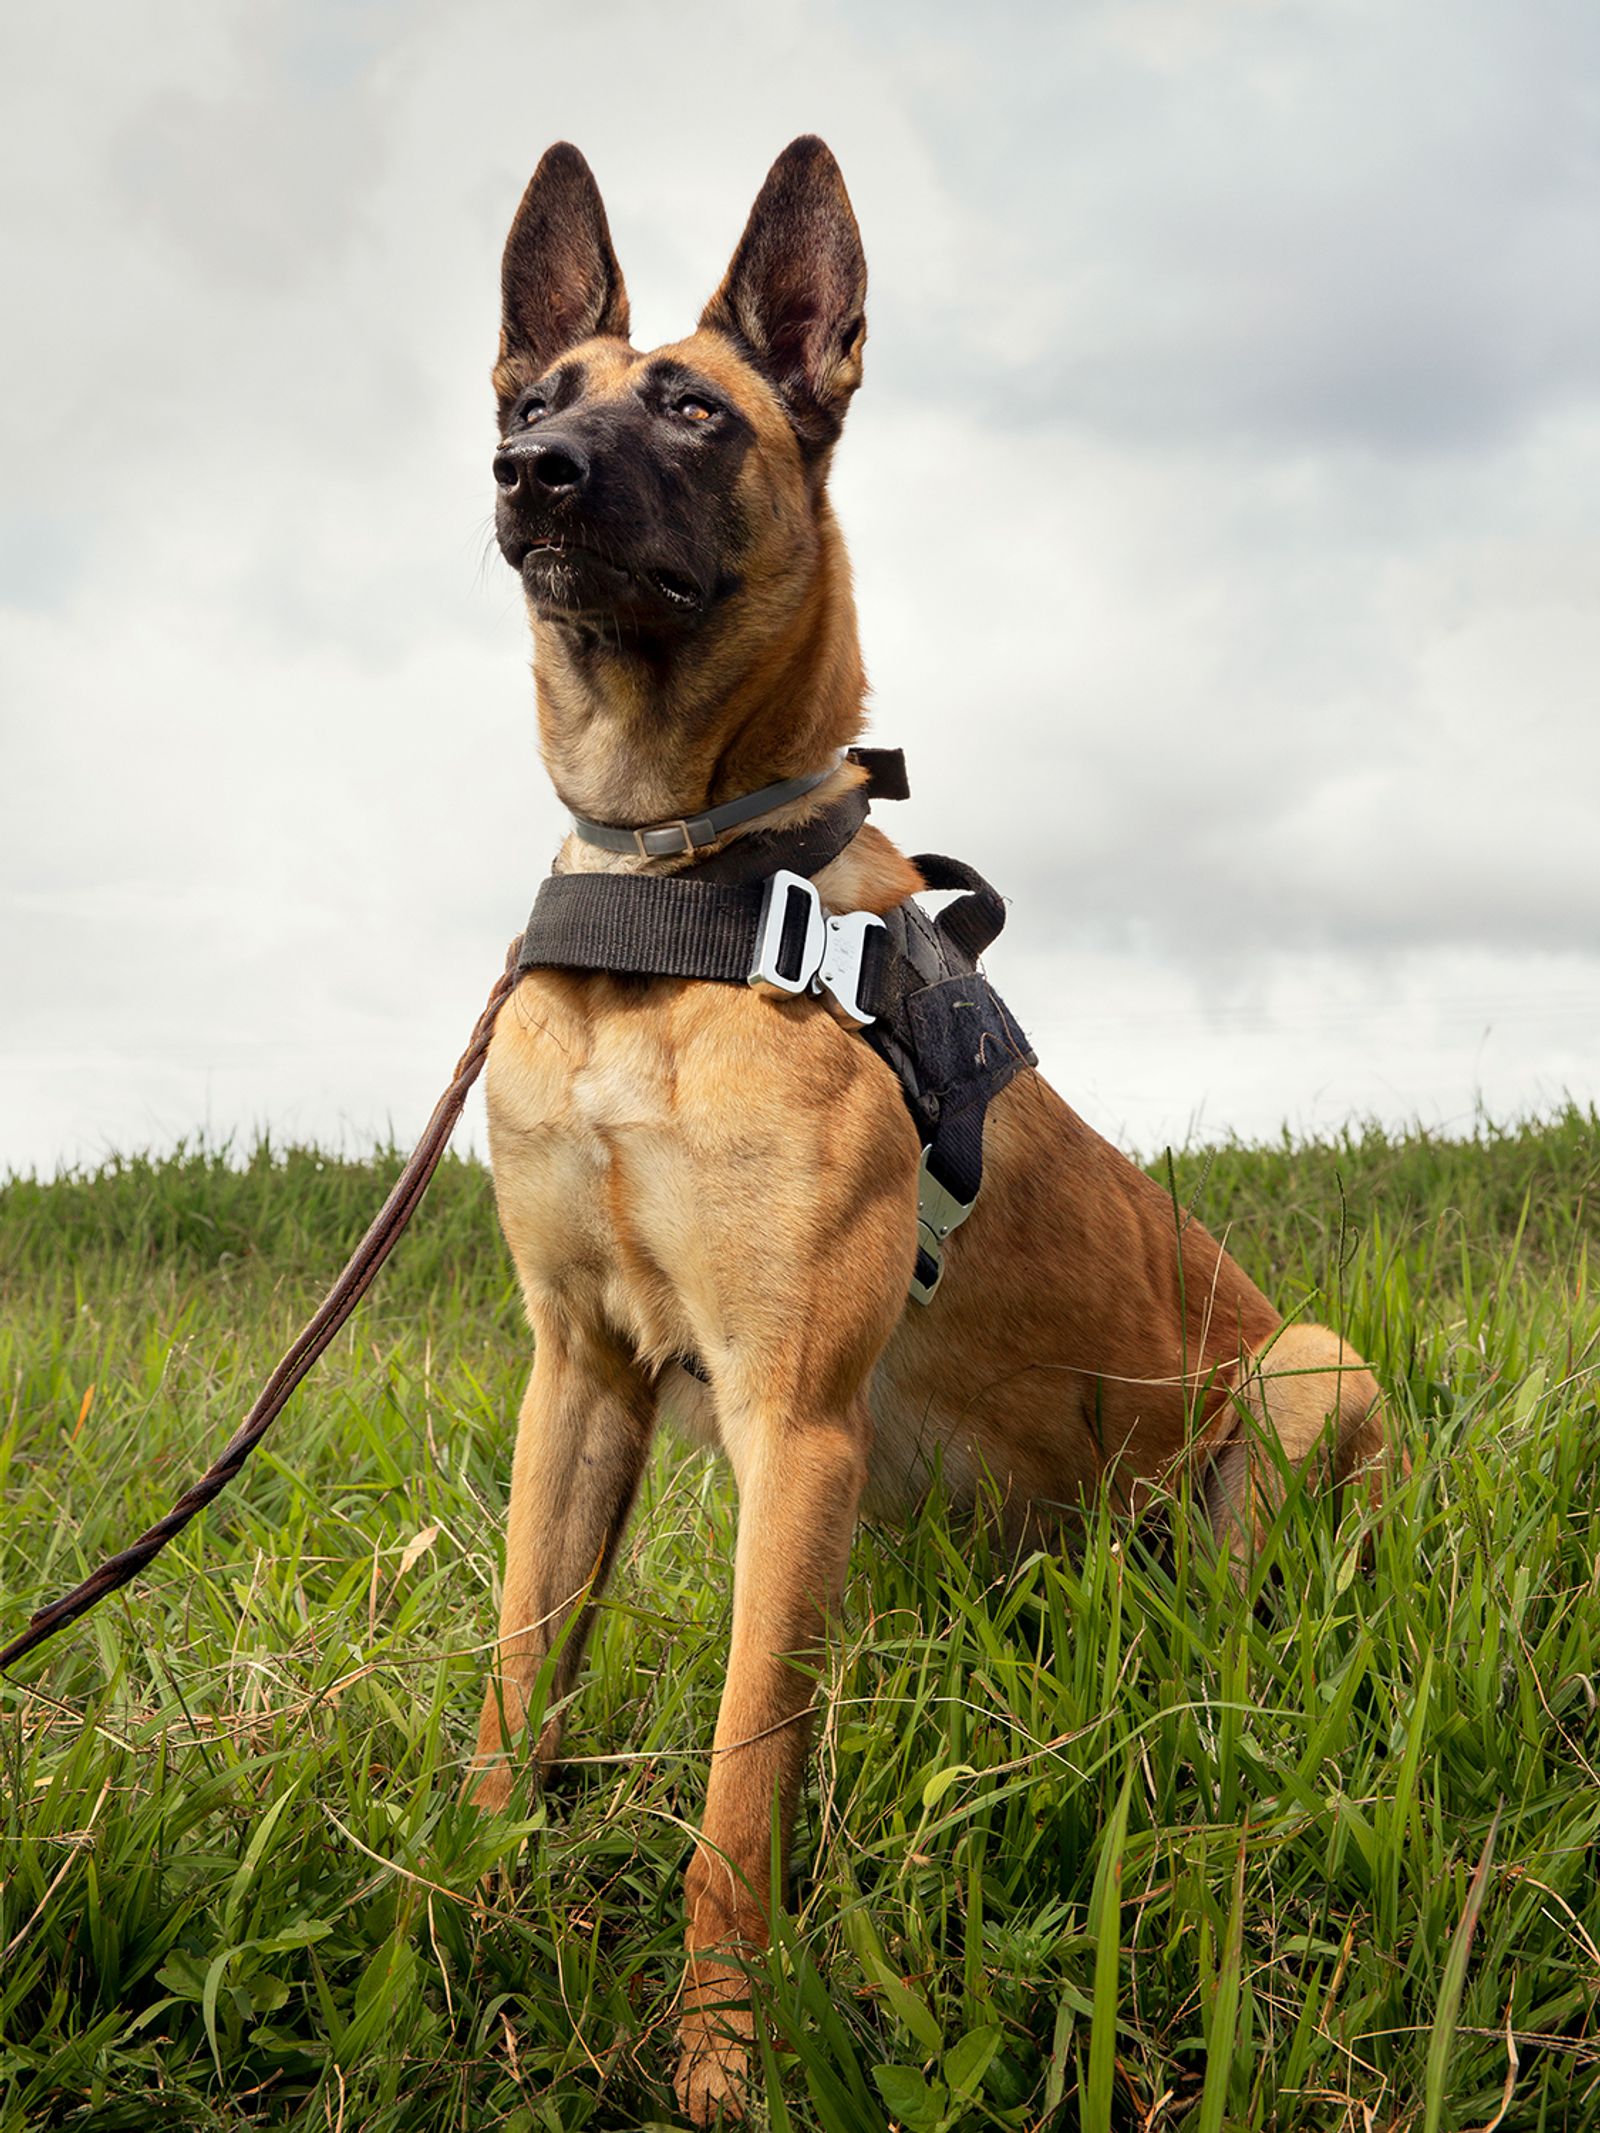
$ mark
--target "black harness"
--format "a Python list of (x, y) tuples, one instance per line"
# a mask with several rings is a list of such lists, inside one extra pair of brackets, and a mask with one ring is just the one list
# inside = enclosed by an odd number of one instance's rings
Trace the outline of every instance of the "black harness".
[[(911, 1295), (929, 1303), (942, 1276), (944, 1240), (971, 1211), (982, 1180), (984, 1118), (989, 1101), (1036, 1055), (977, 963), (1005, 923), (1004, 901), (971, 867), (934, 854), (911, 859), (930, 890), (964, 892), (934, 917), (909, 899), (884, 915), (825, 912), (812, 878), (842, 852), (865, 822), (871, 800), (909, 797), (902, 752), (861, 748), (848, 752), (868, 778), (832, 806), (793, 829), (755, 830), (673, 874), (572, 873), (552, 875), (541, 886), (521, 946), (516, 969), (561, 968), (770, 986), (783, 995), (825, 994), (895, 1073), (923, 1146), (918, 1203), (918, 1254)], [(629, 832), (579, 822), (580, 833), (617, 850), (658, 851), (650, 838), (682, 837), (663, 849), (688, 852), (723, 830), (715, 818), (752, 819), (751, 799), (782, 805), (760, 793), (688, 822)]]

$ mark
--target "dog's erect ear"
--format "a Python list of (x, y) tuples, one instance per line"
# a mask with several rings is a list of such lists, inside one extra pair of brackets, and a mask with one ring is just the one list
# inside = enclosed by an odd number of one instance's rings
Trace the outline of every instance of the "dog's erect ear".
[(574, 146), (560, 141), (546, 151), (528, 185), (508, 235), (502, 266), (503, 319), (496, 388), (504, 396), (502, 373), (508, 361), (519, 361), (536, 376), (568, 348), (595, 335), (627, 337), (630, 308), (599, 191), (586, 160)]
[(857, 224), (838, 165), (827, 146), (815, 136), (801, 136), (782, 152), (766, 178), (722, 283), (701, 317), (701, 326), (729, 337), (778, 390), (804, 448), (819, 453), (837, 439), (848, 403), (861, 378), (865, 323), (866, 265)]

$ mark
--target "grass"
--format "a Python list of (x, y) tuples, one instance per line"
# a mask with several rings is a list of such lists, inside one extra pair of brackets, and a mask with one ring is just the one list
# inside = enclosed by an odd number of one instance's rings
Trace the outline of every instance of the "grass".
[[(1339, 1321), (1383, 1375), (1414, 1468), (1377, 1533), (1296, 1492), (1279, 1520), (1254, 1609), (1241, 1609), (1177, 1512), (1134, 1527), (1097, 1514), (1074, 1552), (1003, 1567), (937, 1516), (862, 1534), (798, 1837), (790, 1916), (760, 1978), (769, 2124), (781, 2132), (1065, 2127), (1586, 2129), (1600, 2126), (1600, 1519), (1590, 1246), (1600, 1222), (1600, 1120), (1574, 1112), (1461, 1142), (1368, 1130), (1331, 1142), (1186, 1154), (1173, 1181), (1285, 1305)], [(511, 1423), (528, 1356), (482, 1170), (450, 1160), (391, 1267), (240, 1481), (153, 1569), (0, 1686), (0, 2126), (562, 2129), (668, 2125), (680, 1896), (727, 1642), (733, 1506), (720, 1470), (663, 1442), (569, 1718), (570, 1763), (543, 1805), (486, 1825), (457, 1799), (493, 1623)], [(159, 1513), (211, 1456), (362, 1227), (397, 1166), (261, 1148), (240, 1162), (202, 1151), (0, 1190), (0, 1617), (5, 1633)]]

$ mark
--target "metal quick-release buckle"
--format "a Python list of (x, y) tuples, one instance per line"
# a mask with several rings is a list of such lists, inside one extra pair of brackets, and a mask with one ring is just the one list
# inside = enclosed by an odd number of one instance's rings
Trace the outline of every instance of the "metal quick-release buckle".
[(855, 1028), (865, 1027), (875, 1019), (860, 998), (867, 939), (873, 929), (886, 930), (882, 919), (868, 912), (827, 915), (813, 882), (788, 870), (779, 870), (765, 883), (749, 984), (766, 984), (791, 997), (808, 991), (829, 996)]
[(808, 990), (821, 967), (826, 937), (826, 922), (820, 897), (811, 881), (787, 870), (778, 870), (764, 885), (754, 956), (748, 981), (752, 985), (765, 982), (786, 995), (796, 996)]
[(962, 1203), (929, 1170), (930, 1149), (924, 1147), (918, 1175), (917, 1238), (919, 1266), (924, 1258), (932, 1263), (932, 1274), (923, 1280), (914, 1269), (910, 1287), (911, 1298), (924, 1305), (931, 1303), (942, 1278), (944, 1269), (944, 1245), (947, 1238), (971, 1213), (975, 1201)]
[(868, 938), (873, 931), (887, 932), (883, 919), (867, 911), (828, 916), (822, 963), (813, 984), (815, 990), (828, 994), (853, 1027), (862, 1029), (875, 1021), (875, 1015), (865, 1006), (860, 997)]

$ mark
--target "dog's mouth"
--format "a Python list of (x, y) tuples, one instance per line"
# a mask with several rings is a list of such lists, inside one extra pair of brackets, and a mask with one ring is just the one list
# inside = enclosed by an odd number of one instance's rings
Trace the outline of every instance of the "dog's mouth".
[(656, 590), (671, 604), (686, 612), (697, 610), (702, 604), (701, 594), (693, 582), (674, 573), (653, 568), (645, 573)]
[(703, 609), (704, 597), (697, 583), (680, 573), (654, 566), (629, 567), (593, 548), (559, 535), (543, 535), (506, 550), (506, 556), (537, 605), (557, 612), (580, 613), (638, 605), (640, 593), (652, 594), (672, 612), (688, 618)]

